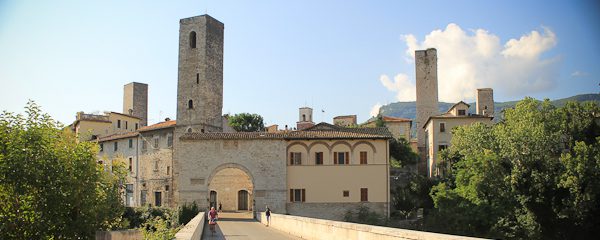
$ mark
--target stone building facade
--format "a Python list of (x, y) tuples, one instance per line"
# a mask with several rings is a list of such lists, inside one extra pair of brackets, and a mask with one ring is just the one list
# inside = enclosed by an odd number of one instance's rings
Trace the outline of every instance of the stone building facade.
[[(393, 137), (386, 128), (348, 128), (323, 123), (314, 125), (311, 108), (305, 107), (299, 110), (301, 130), (277, 130), (276, 126), (269, 132), (236, 132), (228, 126), (228, 117), (222, 115), (223, 97), (223, 43), (224, 25), (207, 14), (180, 20), (180, 28), (177, 106), (177, 121), (167, 119), (163, 122), (126, 131), (102, 135), (97, 140), (103, 150), (97, 156), (108, 164), (115, 161), (124, 161), (129, 171), (124, 199), (127, 206), (139, 206), (146, 205), (172, 207), (194, 202), (204, 209), (221, 205), (223, 210), (250, 211), (264, 211), (267, 206), (275, 213), (291, 214), (338, 220), (342, 220), (347, 210), (354, 210), (359, 206), (369, 206), (373, 211), (389, 216), (389, 158), (388, 141)], [(136, 114), (136, 99), (147, 100), (136, 95), (137, 86), (147, 91), (147, 86), (135, 83), (124, 88), (124, 111)], [(139, 118), (125, 114), (114, 115), (135, 117), (140, 125), (146, 118)]]

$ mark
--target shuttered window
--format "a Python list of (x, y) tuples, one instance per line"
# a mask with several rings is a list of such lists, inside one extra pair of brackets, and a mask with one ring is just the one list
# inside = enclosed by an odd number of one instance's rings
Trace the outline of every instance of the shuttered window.
[(349, 164), (349, 152), (334, 152), (334, 164), (338, 164), (341, 165), (345, 164)]
[(290, 152), (290, 165), (301, 165), (301, 153), (299, 152)]
[(368, 201), (368, 188), (361, 188), (361, 201), (364, 202)]
[(360, 164), (367, 164), (367, 152), (365, 151), (361, 151), (360, 154)]
[(306, 200), (306, 193), (305, 189), (290, 189), (290, 202), (305, 202)]
[(316, 152), (315, 155), (315, 164), (318, 165), (322, 165), (323, 163), (323, 152)]

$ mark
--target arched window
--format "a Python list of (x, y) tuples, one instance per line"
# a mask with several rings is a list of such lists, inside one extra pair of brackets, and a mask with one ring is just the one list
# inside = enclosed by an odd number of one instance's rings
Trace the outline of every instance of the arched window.
[(193, 109), (193, 100), (189, 100), (188, 103), (188, 109)]
[(188, 128), (187, 131), (189, 133), (193, 132), (192, 131), (192, 128)]
[(196, 32), (192, 31), (190, 34), (189, 39), (191, 49), (192, 48), (196, 48)]
[(304, 114), (302, 115), (303, 121), (306, 121), (306, 115)]

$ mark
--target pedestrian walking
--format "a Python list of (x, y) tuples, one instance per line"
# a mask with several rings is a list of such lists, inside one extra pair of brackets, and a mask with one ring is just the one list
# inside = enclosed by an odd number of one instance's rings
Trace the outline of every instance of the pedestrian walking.
[(211, 209), (208, 214), (209, 216), (209, 226), (212, 234), (216, 233), (216, 232), (215, 228), (217, 223), (218, 215), (217, 210), (216, 212), (215, 207), (211, 207)]
[(267, 205), (265, 213), (267, 220), (267, 227), (270, 226), (270, 221), (271, 211), (269, 207)]

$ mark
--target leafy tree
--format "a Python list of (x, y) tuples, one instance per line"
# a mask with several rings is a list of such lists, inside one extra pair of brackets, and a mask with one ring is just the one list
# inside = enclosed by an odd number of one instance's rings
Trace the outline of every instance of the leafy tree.
[(391, 163), (392, 167), (401, 167), (416, 163), (418, 160), (418, 155), (411, 150), (410, 143), (406, 139), (402, 138), (397, 138), (399, 139), (394, 139), (390, 140), (390, 145), (389, 143), (390, 149)]
[(527, 98), (518, 103), (514, 109), (505, 109), (503, 121), (491, 127), (480, 124), (461, 127), (453, 131), (452, 145), (446, 155), (449, 165), (449, 176), (431, 190), (436, 210), (428, 217), (428, 227), (432, 230), (459, 234), (501, 238), (526, 239), (547, 239), (592, 238), (600, 234), (600, 141), (596, 114), (600, 112), (597, 104), (571, 102), (558, 109), (550, 104), (548, 100), (540, 102)]
[(404, 186), (400, 185), (396, 187), (396, 189), (392, 190), (391, 197), (392, 195), (391, 203), (395, 210), (397, 210), (404, 219), (408, 218), (413, 213), (420, 208), (429, 209), (433, 208), (433, 201), (429, 193), (436, 180), (431, 179), (419, 174), (415, 174), (410, 177), (411, 180)]
[(229, 125), (237, 131), (240, 132), (252, 132), (263, 131), (264, 127), (263, 117), (257, 114), (243, 113), (239, 113), (229, 118)]
[(96, 164), (97, 147), (94, 143), (77, 141), (76, 137), (47, 115), (42, 113), (39, 107), (34, 102), (29, 102), (26, 108), (26, 116), (5, 112), (0, 115), (0, 239), (66, 239), (91, 238), (96, 230), (110, 228), (119, 221), (121, 202), (119, 195), (118, 177), (103, 169), (101, 165)]

